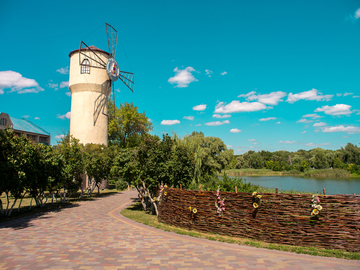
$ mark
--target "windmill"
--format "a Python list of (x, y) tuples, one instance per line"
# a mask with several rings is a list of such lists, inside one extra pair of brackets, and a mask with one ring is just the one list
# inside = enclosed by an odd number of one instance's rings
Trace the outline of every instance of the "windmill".
[[(105, 69), (109, 77), (109, 81), (105, 82), (104, 83), (103, 87), (105, 91), (104, 95), (100, 94), (96, 100), (94, 104), (94, 126), (96, 123), (97, 119), (100, 112), (110, 117), (115, 117), (115, 97), (114, 82), (120, 79), (133, 93), (134, 89), (134, 74), (129, 72), (123, 71), (120, 70), (117, 61), (115, 60), (115, 56), (117, 44), (118, 33), (112, 26), (105, 22), (109, 53), (110, 57), (107, 61), (107, 63), (104, 62), (102, 58), (97, 55), (95, 50), (92, 50), (91, 47), (87, 46), (84, 41), (81, 41), (79, 51), (79, 66), (89, 66), (91, 67)], [(111, 93), (114, 107), (113, 115), (104, 113), (104, 109), (108, 103), (108, 98)], [(112, 91), (107, 91), (109, 85), (111, 85)], [(90, 59), (88, 64), (83, 59)]]
[(70, 134), (77, 138), (84, 144), (88, 143), (107, 144), (108, 118), (115, 117), (115, 107), (114, 105), (114, 111), (108, 112), (108, 101), (110, 95), (115, 106), (115, 90), (114, 84), (119, 78), (133, 93), (134, 89), (134, 74), (130, 72), (121, 71), (115, 57), (118, 34), (116, 30), (110, 25), (105, 23), (109, 51), (107, 52), (93, 46), (89, 46), (83, 41), (80, 42), (80, 48), (69, 53), (70, 60), (69, 87), (72, 94), (70, 128)]

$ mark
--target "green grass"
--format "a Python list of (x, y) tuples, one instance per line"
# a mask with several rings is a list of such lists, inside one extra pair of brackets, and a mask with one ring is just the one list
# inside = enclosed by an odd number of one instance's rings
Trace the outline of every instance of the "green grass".
[(360, 260), (360, 253), (354, 252), (348, 252), (341, 250), (331, 250), (314, 247), (307, 247), (284, 245), (264, 242), (251, 239), (234, 237), (208, 233), (204, 233), (196, 231), (184, 229), (162, 223), (159, 223), (156, 216), (142, 210), (141, 202), (137, 202), (127, 208), (121, 211), (121, 214), (133, 220), (143, 224), (170, 232), (174, 232), (183, 235), (188, 235), (193, 237), (202, 238), (214, 241), (217, 241), (242, 245), (246, 245), (259, 248), (265, 248), (273, 250), (292, 252), (300, 254), (305, 254), (317, 256), (341, 258), (351, 260)]
[(245, 176), (258, 175), (265, 176), (282, 175), (282, 172), (278, 172), (267, 169), (232, 169), (228, 170), (224, 170), (221, 172), (221, 176), (224, 172), (228, 175), (231, 176)]
[(350, 172), (346, 170), (342, 169), (311, 169), (306, 171), (301, 175), (308, 177), (350, 177)]
[[(25, 196), (21, 204), (20, 210), (18, 212), (18, 207), (21, 200), (17, 200), (10, 217), (5, 217), (0, 215), (0, 223), (7, 222), (16, 219), (31, 215), (40, 213), (48, 211), (56, 211), (60, 210), (65, 207), (73, 205), (80, 201), (92, 200), (97, 198), (111, 195), (118, 192), (116, 189), (107, 189), (105, 190), (101, 190), (99, 195), (96, 189), (91, 196), (83, 195), (83, 199), (79, 199), (80, 193), (75, 194), (65, 203), (61, 203), (58, 197), (57, 204), (54, 199), (54, 204), (51, 203), (51, 198), (49, 198), (46, 204), (41, 208), (36, 206), (36, 205), (33, 199), (32, 203), (32, 207), (30, 211), (29, 208), (31, 199), (28, 194)], [(6, 197), (4, 193), (0, 197), (3, 204), (4, 213), (7, 207), (6, 202)], [(14, 200), (14, 196), (9, 196), (9, 210), (12, 205)]]

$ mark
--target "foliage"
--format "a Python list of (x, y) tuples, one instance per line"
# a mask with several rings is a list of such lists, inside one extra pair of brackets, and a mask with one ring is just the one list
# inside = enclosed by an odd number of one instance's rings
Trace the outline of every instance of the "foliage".
[(82, 176), (85, 172), (83, 157), (82, 145), (79, 142), (79, 140), (68, 134), (63, 138), (61, 142), (57, 145), (56, 150), (61, 158), (63, 159), (63, 174), (64, 180), (62, 184), (62, 188), (64, 189), (64, 198), (61, 199), (64, 201), (66, 200), (66, 191), (72, 193), (77, 191), (81, 186), (82, 180)]
[(156, 194), (160, 185), (163, 183), (173, 186), (179, 187), (181, 185), (184, 187), (188, 186), (193, 177), (194, 171), (194, 162), (190, 150), (184, 145), (179, 145), (175, 144), (175, 139), (165, 134), (162, 140), (156, 136), (146, 135), (141, 143), (137, 148), (120, 150), (116, 157), (111, 172), (113, 178), (122, 178), (126, 181), (136, 186), (143, 203), (145, 210), (148, 198), (156, 210), (156, 206), (153, 198)]
[(128, 186), (127, 182), (122, 179), (120, 179), (116, 181), (115, 184), (115, 188), (120, 191), (126, 190), (128, 187)]
[(109, 150), (106, 146), (102, 145), (94, 144), (87, 144), (84, 148), (84, 165), (89, 181), (89, 187), (91, 188), (91, 192), (97, 186), (99, 194), (100, 183), (104, 180), (108, 180), (111, 168), (112, 162), (111, 154), (113, 153), (115, 149), (111, 149)]
[(120, 104), (120, 108), (116, 107), (110, 100), (109, 102), (109, 111), (115, 110), (116, 117), (109, 119), (108, 132), (108, 136), (109, 146), (116, 145), (123, 148), (128, 147), (134, 147), (139, 145), (141, 141), (141, 137), (145, 134), (152, 130), (152, 125), (148, 118), (145, 114), (145, 112), (141, 113), (138, 112), (138, 107), (131, 103), (130, 104), (126, 102), (124, 104)]
[(213, 175), (230, 165), (233, 158), (233, 150), (228, 150), (224, 142), (220, 138), (214, 137), (207, 137), (202, 133), (193, 132), (192, 134), (185, 137), (181, 139), (175, 136), (176, 141), (177, 145), (182, 145), (188, 149), (193, 154), (195, 165), (193, 179), (193, 183), (200, 183), (202, 178)]

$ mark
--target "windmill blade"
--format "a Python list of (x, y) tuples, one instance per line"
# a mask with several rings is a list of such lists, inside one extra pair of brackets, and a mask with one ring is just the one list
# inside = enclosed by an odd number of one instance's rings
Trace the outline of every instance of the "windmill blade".
[(85, 66), (83, 63), (84, 60), (87, 59), (89, 60), (90, 64), (85, 65), (90, 67), (106, 69), (106, 64), (99, 55), (82, 41), (81, 41), (80, 45), (79, 54), (79, 65), (81, 66)]
[(110, 25), (106, 23), (105, 24), (106, 30), (108, 43), (109, 53), (114, 59), (115, 57), (117, 42), (117, 38), (118, 34), (116, 30)]
[(134, 92), (134, 73), (127, 72), (123, 71), (119, 71), (119, 77), (122, 82), (133, 92)]
[(93, 125), (95, 126), (96, 123), (101, 112), (102, 113), (104, 114), (104, 110), (106, 107), (108, 101), (108, 97), (111, 89), (110, 86), (110, 80), (106, 80), (101, 86), (101, 92), (99, 96), (97, 98), (94, 103), (94, 107), (93, 120), (94, 121)]

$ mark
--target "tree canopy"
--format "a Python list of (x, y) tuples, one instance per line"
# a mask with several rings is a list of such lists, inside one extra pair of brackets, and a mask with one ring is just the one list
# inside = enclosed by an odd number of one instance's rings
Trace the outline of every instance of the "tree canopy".
[(131, 147), (138, 146), (141, 141), (141, 136), (151, 131), (153, 127), (149, 119), (145, 114), (145, 112), (140, 113), (137, 106), (132, 103), (128, 103), (120, 104), (119, 108), (115, 106), (114, 102), (109, 101), (109, 111), (115, 109), (115, 118), (110, 118), (108, 128), (108, 146), (115, 145), (123, 148), (127, 147)]

